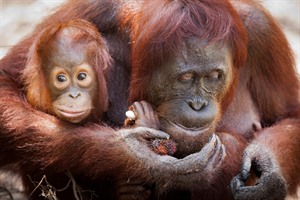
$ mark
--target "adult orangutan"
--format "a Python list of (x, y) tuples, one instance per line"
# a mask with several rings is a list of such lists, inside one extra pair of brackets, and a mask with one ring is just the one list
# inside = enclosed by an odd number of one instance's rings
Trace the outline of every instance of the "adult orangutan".
[[(63, 176), (66, 171), (70, 171), (79, 185), (86, 188), (95, 190), (99, 196), (104, 196), (112, 188), (114, 178), (125, 176), (142, 181), (155, 186), (153, 198), (168, 199), (184, 198), (193, 199), (275, 199), (283, 199), (287, 188), (290, 194), (294, 193), (299, 182), (299, 151), (300, 131), (299, 114), (290, 112), (299, 110), (299, 84), (293, 64), (291, 53), (286, 40), (281, 31), (266, 11), (252, 1), (202, 0), (177, 0), (133, 1), (109, 0), (87, 1), (70, 1), (37, 27), (32, 35), (14, 47), (8, 55), (1, 61), (0, 96), (0, 143), (2, 147), (0, 159), (1, 165), (18, 163), (25, 181), (28, 175), (35, 180), (40, 180), (45, 173), (55, 187), (65, 186), (69, 177)], [(37, 34), (47, 25), (64, 20), (71, 20), (77, 18), (85, 19), (94, 23), (107, 41), (114, 65), (108, 76), (107, 83), (110, 102), (105, 121), (112, 126), (117, 126), (123, 122), (127, 104), (126, 100), (132, 64), (131, 101), (148, 100), (158, 112), (159, 117), (167, 123), (173, 123), (182, 129), (190, 129), (188, 133), (194, 133), (195, 126), (208, 126), (213, 122), (217, 122), (217, 133), (226, 149), (226, 157), (220, 156), (223, 152), (218, 137), (214, 136), (197, 152), (178, 160), (174, 157), (157, 155), (148, 148), (144, 138), (167, 137), (163, 133), (144, 128), (124, 129), (115, 130), (110, 127), (92, 124), (82, 127), (67, 124), (48, 115), (26, 106), (20, 94), (23, 83), (19, 80), (20, 72), (24, 67), (27, 55), (27, 49), (32, 43)], [(241, 135), (250, 133), (254, 130), (260, 130), (244, 153), (242, 174), (233, 181), (233, 197), (228, 188), (230, 179), (239, 171), (245, 137)], [(257, 186), (242, 187), (252, 163), (259, 177)], [(202, 109), (196, 109), (202, 97), (207, 102)], [(219, 92), (215, 97), (208, 88), (212, 88)], [(226, 88), (220, 83), (225, 79)], [(30, 187), (30, 183), (27, 178), (26, 187)], [(204, 119), (199, 125), (197, 119)], [(64, 195), (70, 195), (65, 190)]]
[[(237, 199), (284, 199), (286, 193), (295, 194), (300, 178), (298, 173), (294, 180), (291, 175), (299, 168), (293, 163), (299, 163), (300, 159), (297, 153), (300, 149), (297, 144), (300, 138), (300, 131), (299, 116), (288, 114), (299, 110), (299, 84), (292, 55), (287, 42), (282, 32), (272, 18), (259, 4), (249, 1), (234, 1), (233, 6), (238, 12), (246, 30), (246, 34), (235, 19), (234, 11), (227, 4), (226, 12), (220, 8), (226, 9), (225, 2), (205, 1), (182, 1), (181, 3), (165, 2), (164, 6), (158, 7), (155, 2), (149, 2), (139, 17), (140, 26), (135, 31), (132, 55), (133, 65), (131, 92), (131, 101), (145, 100), (151, 103), (154, 107), (162, 124), (161, 129), (166, 131), (184, 149), (193, 149), (195, 144), (193, 138), (202, 137), (196, 134), (206, 133), (206, 129), (199, 131), (199, 127), (208, 127), (213, 125), (218, 119), (221, 109), (223, 114), (215, 129), (225, 147), (227, 156), (220, 166), (222, 173), (215, 175), (211, 185), (205, 188), (205, 184), (194, 186), (187, 185), (185, 189), (190, 191), (191, 199), (230, 199), (230, 194), (226, 193), (226, 189), (233, 174), (237, 173), (239, 158), (238, 152), (244, 147), (243, 139), (247, 139), (252, 144), (245, 150), (241, 174), (232, 181), (233, 196)], [(244, 187), (250, 172), (251, 167), (259, 178), (254, 187)], [(247, 47), (243, 46), (246, 42), (243, 36), (247, 36), (249, 42)], [(293, 161), (287, 163), (286, 158), (287, 153)], [(177, 128), (168, 131), (170, 125)], [(248, 53), (247, 61), (243, 59), (246, 53)], [(285, 89), (284, 85), (288, 85), (289, 93)], [(232, 10), (231, 16), (224, 15)], [(196, 148), (202, 145), (196, 143)]]
[(28, 102), (34, 107), (40, 110), (56, 116), (60, 118), (73, 123), (86, 122), (99, 122), (103, 117), (104, 112), (108, 109), (108, 94), (104, 74), (110, 64), (111, 59), (107, 49), (105, 41), (94, 26), (88, 22), (83, 20), (77, 20), (59, 24), (45, 28), (35, 40), (28, 55), (29, 59), (23, 72), (22, 77), (26, 85), (26, 97)]

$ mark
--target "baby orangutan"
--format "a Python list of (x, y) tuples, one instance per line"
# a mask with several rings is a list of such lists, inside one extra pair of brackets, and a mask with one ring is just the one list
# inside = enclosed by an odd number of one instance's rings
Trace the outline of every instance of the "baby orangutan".
[(66, 121), (73, 123), (80, 123), (88, 121), (96, 122), (101, 120), (103, 113), (107, 110), (108, 104), (108, 96), (104, 72), (110, 64), (110, 56), (104, 40), (100, 35), (97, 29), (89, 22), (82, 20), (76, 20), (48, 26), (44, 30), (37, 38), (31, 47), (28, 57), (27, 64), (23, 72), (23, 78), (25, 82), (25, 88), (27, 101), (33, 106), (42, 111), (56, 116)]

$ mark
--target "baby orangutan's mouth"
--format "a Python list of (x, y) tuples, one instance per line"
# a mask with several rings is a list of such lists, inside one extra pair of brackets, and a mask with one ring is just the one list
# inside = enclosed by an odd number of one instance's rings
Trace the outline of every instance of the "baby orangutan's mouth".
[(84, 115), (89, 111), (87, 110), (70, 110), (62, 109), (58, 109), (58, 110), (62, 116), (64, 116), (66, 118), (77, 118)]
[(81, 122), (88, 117), (91, 111), (91, 108), (86, 106), (78, 106), (74, 107), (60, 106), (56, 106), (54, 109), (55, 114), (62, 119), (63, 119), (72, 123), (77, 123)]

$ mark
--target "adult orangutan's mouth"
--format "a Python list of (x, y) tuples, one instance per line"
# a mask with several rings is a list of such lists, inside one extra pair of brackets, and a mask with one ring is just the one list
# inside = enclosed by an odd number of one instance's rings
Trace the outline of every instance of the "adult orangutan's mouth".
[(163, 119), (163, 121), (165, 121), (167, 123), (172, 124), (170, 125), (175, 126), (179, 129), (178, 130), (182, 129), (186, 131), (184, 132), (190, 132), (191, 134), (192, 136), (196, 131), (198, 135), (200, 131), (201, 132), (206, 132), (212, 128), (212, 123), (202, 127), (187, 127), (181, 124), (171, 121), (167, 119)]

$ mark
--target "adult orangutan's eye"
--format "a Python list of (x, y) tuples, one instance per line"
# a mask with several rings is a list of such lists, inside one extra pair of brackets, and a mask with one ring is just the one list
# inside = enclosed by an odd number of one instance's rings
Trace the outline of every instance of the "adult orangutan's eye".
[(190, 72), (183, 74), (179, 77), (180, 82), (181, 81), (189, 81), (194, 79), (194, 73)]
[(213, 80), (217, 80), (221, 78), (221, 71), (219, 70), (212, 70), (212, 71), (208, 73), (203, 77), (206, 79)]

